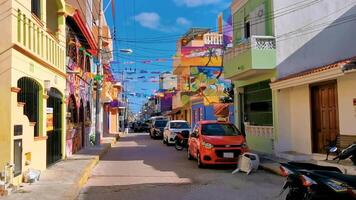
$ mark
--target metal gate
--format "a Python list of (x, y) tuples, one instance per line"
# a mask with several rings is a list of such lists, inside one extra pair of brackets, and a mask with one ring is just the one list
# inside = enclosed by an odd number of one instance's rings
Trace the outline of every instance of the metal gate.
[(39, 97), (40, 85), (34, 80), (30, 78), (24, 77), (20, 79), (19, 79), (17, 84), (20, 89), (21, 89), (17, 96), (17, 102), (20, 102), (25, 103), (24, 108), (24, 113), (28, 118), (30, 122), (35, 122), (34, 131), (34, 137), (38, 137), (39, 135), (39, 123), (38, 125), (39, 119)]
[(47, 167), (60, 160), (62, 156), (61, 149), (62, 151), (62, 96), (59, 91), (53, 88), (52, 87), (49, 93), (49, 97), (47, 103), (47, 108), (52, 108), (53, 110), (53, 116), (52, 120), (53, 125), (51, 129), (47, 131), (47, 137), (48, 135), (47, 144)]

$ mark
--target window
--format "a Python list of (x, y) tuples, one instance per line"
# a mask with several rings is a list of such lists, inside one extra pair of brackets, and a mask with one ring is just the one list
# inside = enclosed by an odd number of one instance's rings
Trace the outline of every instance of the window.
[(155, 121), (154, 126), (157, 127), (165, 127), (166, 126), (168, 121), (162, 120), (163, 121), (159, 120), (161, 121)]
[(40, 0), (31, 0), (31, 12), (37, 16), (39, 18), (41, 18), (41, 4)]
[(244, 36), (246, 39), (250, 38), (250, 22), (249, 21), (245, 21), (244, 30)]
[(273, 124), (272, 103), (272, 92), (269, 86), (270, 81), (264, 81), (244, 87), (244, 121), (249, 122), (253, 125), (264, 126), (269, 126)]
[(171, 128), (174, 129), (188, 129), (190, 128), (188, 124), (189, 123), (183, 122), (171, 122), (170, 125)]
[(241, 135), (240, 131), (232, 124), (220, 124), (216, 123), (214, 124), (204, 124), (203, 123), (201, 133), (202, 131), (202, 135), (213, 136), (234, 136)]

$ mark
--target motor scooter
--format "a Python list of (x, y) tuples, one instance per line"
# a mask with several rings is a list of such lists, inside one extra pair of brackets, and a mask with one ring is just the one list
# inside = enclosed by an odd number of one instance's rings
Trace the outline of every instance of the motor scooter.
[(337, 161), (339, 164), (340, 160), (344, 160), (350, 158), (353, 163), (353, 165), (355, 165), (356, 167), (356, 144), (352, 144), (350, 145), (339, 153), (333, 160), (339, 160)]
[(290, 162), (288, 163), (281, 163), (280, 168), (283, 176), (288, 177), (281, 191), (280, 195), (285, 192), (288, 188), (289, 190), (285, 200), (330, 200), (338, 199), (347, 200), (356, 199), (356, 176), (342, 174), (340, 169), (335, 167), (321, 166), (313, 164), (307, 163)]
[(188, 146), (189, 132), (190, 131), (184, 131), (177, 133), (175, 139), (175, 146), (176, 150), (181, 151), (185, 148), (189, 147)]

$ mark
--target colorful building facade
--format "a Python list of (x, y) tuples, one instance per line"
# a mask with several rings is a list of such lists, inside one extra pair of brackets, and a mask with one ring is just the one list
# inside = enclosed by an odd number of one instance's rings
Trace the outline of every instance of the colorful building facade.
[(238, 126), (246, 135), (249, 147), (253, 150), (268, 153), (272, 153), (273, 149), (275, 125), (273, 118), (273, 96), (269, 83), (276, 78), (276, 42), (274, 37), (273, 20), (269, 15), (272, 11), (272, 0), (251, 0), (247, 1), (239, 0), (232, 1), (231, 7), (233, 30), (233, 35), (232, 46), (225, 51), (224, 58), (224, 70), (225, 78), (232, 80), (235, 86), (235, 122)]
[(77, 152), (83, 148), (90, 145), (89, 142), (89, 135), (92, 131), (93, 125), (93, 94), (94, 76), (96, 66), (93, 62), (93, 57), (96, 56), (97, 46), (93, 37), (90, 33), (90, 29), (83, 20), (83, 15), (80, 10), (75, 7), (80, 5), (71, 5), (67, 3), (66, 10), (67, 15), (66, 20), (66, 41), (67, 57), (66, 61), (67, 71), (66, 99), (67, 111), (66, 121), (67, 125), (66, 136), (66, 155), (69, 156)]
[[(231, 86), (231, 82), (224, 79), (222, 64), (223, 44), (223, 34), (211, 32), (209, 29), (199, 28), (191, 28), (177, 43), (177, 52), (174, 61), (173, 72), (177, 77), (177, 89), (174, 94), (173, 99), (173, 109), (171, 113), (171, 119), (182, 119), (187, 121), (191, 124), (194, 124), (196, 116), (195, 108), (193, 114), (193, 108), (198, 105), (193, 104), (193, 100), (201, 103), (203, 107), (206, 107), (207, 112), (213, 104), (221, 103), (221, 98), (226, 97), (226, 89)], [(208, 114), (201, 119), (214, 118)]]
[(65, 57), (66, 53), (65, 44), (65, 0), (56, 0), (50, 5), (45, 1), (36, 0), (28, 1), (20, 1), (10, 0), (2, 3), (0, 8), (4, 17), (0, 22), (0, 27), (8, 27), (0, 33), (1, 40), (0, 45), (1, 78), (0, 87), (2, 91), (0, 101), (0, 116), (2, 120), (2, 130), (0, 134), (0, 172), (7, 171), (12, 184), (19, 184), (22, 180), (22, 175), (30, 168), (44, 170), (53, 163), (65, 157), (65, 132), (66, 128), (65, 119), (66, 113), (65, 100), (66, 78)]

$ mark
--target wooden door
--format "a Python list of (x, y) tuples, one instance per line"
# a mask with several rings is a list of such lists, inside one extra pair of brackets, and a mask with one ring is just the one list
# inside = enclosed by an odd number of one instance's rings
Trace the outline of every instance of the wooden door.
[(313, 132), (312, 136), (313, 150), (314, 153), (326, 153), (325, 149), (327, 145), (331, 142), (336, 140), (339, 135), (338, 107), (337, 94), (337, 85), (336, 81), (331, 81), (333, 82), (329, 82), (314, 86), (311, 88), (312, 106), (312, 126)]

